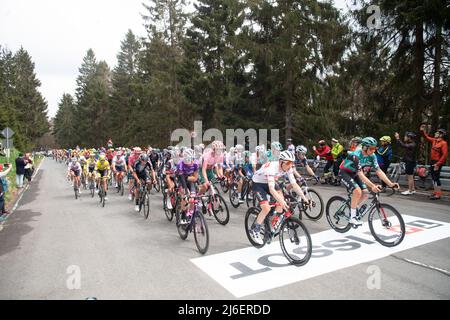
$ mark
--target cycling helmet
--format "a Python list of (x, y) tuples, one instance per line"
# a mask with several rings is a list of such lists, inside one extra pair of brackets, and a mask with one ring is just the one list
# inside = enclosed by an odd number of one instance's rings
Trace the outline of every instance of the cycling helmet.
[(250, 159), (251, 153), (250, 151), (245, 151), (244, 153), (244, 157), (249, 157)]
[(77, 162), (77, 158), (76, 157), (72, 157), (71, 161), (73, 162), (71, 163), (76, 163)]
[(86, 158), (83, 156), (81, 156), (80, 159), (80, 161), (86, 161)]
[(447, 133), (445, 129), (441, 128), (440, 128), (436, 131), (439, 133), (445, 136)]
[(353, 142), (359, 144), (362, 142), (362, 138), (358, 136), (353, 138), (352, 138), (351, 142)]
[(239, 144), (238, 143), (235, 147), (235, 151), (238, 152), (243, 152), (244, 150), (244, 146)]
[(384, 136), (379, 139), (379, 140), (383, 142), (386, 142), (391, 143), (391, 137), (389, 136)]
[(223, 145), (222, 141), (218, 140), (215, 140), (212, 144), (212, 146), (211, 144), (213, 150), (219, 149), (223, 149), (224, 146)]
[(412, 138), (415, 138), (416, 136), (417, 135), (413, 132), (411, 132), (407, 131), (406, 133), (405, 131), (405, 136)]
[(148, 152), (152, 152), (153, 150), (153, 149), (150, 145), (148, 148)]
[(305, 154), (307, 153), (307, 148), (305, 147), (306, 146), (300, 145), (296, 147), (296, 151), (300, 153)]
[(148, 155), (144, 153), (139, 156), (139, 160), (142, 161), (147, 162), (148, 160)]
[(280, 142), (276, 141), (275, 141), (271, 143), (271, 148), (280, 151), (282, 150), (282, 146)]
[(190, 158), (192, 159), (194, 155), (194, 153), (192, 149), (188, 148), (186, 148), (183, 152), (183, 158)]
[(230, 148), (229, 152), (232, 153), (236, 152), (235, 151), (235, 147), (230, 147)]
[(293, 145), (289, 145), (287, 150), (293, 152), (295, 152), (295, 146)]
[(320, 145), (325, 145), (326, 144), (325, 140), (321, 140), (317, 143)]
[(293, 162), (295, 161), (295, 157), (293, 153), (289, 151), (284, 151), (280, 153), (279, 160), (284, 161), (289, 161)]
[(363, 146), (372, 147), (376, 147), (377, 145), (377, 141), (372, 137), (366, 137), (364, 138), (363, 138), (361, 143)]
[(99, 160), (103, 161), (104, 159), (105, 161), (106, 157), (104, 153), (103, 153), (99, 155)]

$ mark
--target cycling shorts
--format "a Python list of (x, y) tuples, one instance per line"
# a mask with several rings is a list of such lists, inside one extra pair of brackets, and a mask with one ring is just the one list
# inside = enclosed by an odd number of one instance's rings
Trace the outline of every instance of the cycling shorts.
[(352, 194), (355, 189), (359, 188), (363, 190), (367, 189), (367, 187), (356, 173), (351, 174), (347, 172), (344, 170), (340, 170), (339, 174), (341, 178), (341, 183), (346, 187), (348, 192)]

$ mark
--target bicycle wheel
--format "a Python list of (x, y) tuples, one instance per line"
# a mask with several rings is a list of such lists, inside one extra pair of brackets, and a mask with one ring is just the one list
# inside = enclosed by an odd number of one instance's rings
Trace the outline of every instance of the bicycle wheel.
[(302, 222), (297, 217), (291, 216), (283, 222), (280, 228), (280, 245), (283, 253), (289, 262), (297, 266), (301, 266), (306, 264), (309, 260), (311, 256), (312, 252), (312, 243), (310, 235), (308, 231)]
[(350, 206), (346, 199), (340, 196), (333, 196), (328, 200), (326, 207), (326, 214), (327, 220), (329, 224), (334, 230), (338, 232), (343, 233), (347, 232), (351, 227), (349, 222), (350, 218)]
[(179, 197), (177, 197), (175, 209), (176, 222), (177, 230), (181, 239), (184, 240), (186, 240), (188, 236), (188, 225), (186, 224), (181, 224), (181, 201)]
[(396, 246), (402, 242), (406, 233), (405, 228), (405, 224), (403, 219), (401, 215), (395, 208), (390, 205), (386, 204), (380, 204), (378, 208), (374, 207), (369, 214), (368, 218), (369, 226), (370, 230), (376, 241), (383, 245), (388, 247), (392, 247)]
[(396, 183), (398, 182), (400, 175), (400, 166), (398, 165), (396, 165), (393, 169), (390, 176), (391, 181), (395, 182)]
[(214, 216), (218, 223), (222, 225), (226, 225), (229, 221), (230, 216), (229, 211), (229, 210), (225, 201), (221, 195), (217, 194), (215, 194), (213, 199), (212, 200), (212, 207)]
[(120, 190), (120, 195), (123, 196), (124, 194), (124, 188), (123, 179), (121, 179), (119, 184)]
[(201, 254), (205, 254), (207, 252), (209, 245), (209, 234), (208, 229), (205, 218), (204, 217), (200, 212), (196, 211), (193, 216), (194, 221), (193, 224), (194, 237), (196, 245), (198, 250)]
[(225, 193), (227, 193), (229, 190), (229, 185), (227, 180), (225, 179), (223, 180), (221, 180), (220, 183), (221, 190)]
[(261, 245), (253, 241), (253, 240), (250, 235), (250, 231), (254, 225), (256, 221), (257, 217), (261, 210), (260, 208), (255, 207), (251, 207), (251, 208), (247, 210), (245, 217), (245, 229), (247, 237), (249, 241), (253, 246), (257, 248), (261, 248), (265, 245), (266, 241), (265, 232), (265, 223), (262, 224), (261, 227), (260, 235), (263, 240), (264, 243)]
[(239, 199), (238, 190), (237, 192), (238, 187), (236, 183), (233, 183), (230, 188), (229, 191), (229, 197), (231, 205), (235, 208), (238, 208), (239, 206)]
[(158, 177), (154, 186), (154, 188), (156, 192), (160, 192), (161, 188), (160, 187), (160, 183)]
[[(174, 204), (172, 200), (172, 198), (170, 194), (164, 193), (163, 196), (163, 206), (166, 217), (169, 221), (171, 221), (173, 220), (174, 212), (173, 206)], [(169, 209), (167, 206), (167, 197), (170, 197), (170, 200), (172, 205), (172, 209)]]
[(308, 189), (308, 194), (307, 192), (306, 197), (312, 200), (312, 202), (311, 206), (306, 206), (302, 201), (301, 208), (305, 214), (308, 218), (315, 221), (319, 220), (322, 216), (323, 215), (324, 207), (323, 201), (319, 193), (313, 189)]
[(246, 203), (248, 208), (250, 207), (254, 207), (256, 206), (256, 202), (255, 195), (252, 190), (248, 190), (250, 191), (246, 194)]
[(91, 197), (93, 198), (95, 194), (95, 184), (92, 180), (90, 183), (90, 189)]
[(75, 199), (78, 199), (78, 191), (77, 187), (74, 187)]
[(143, 201), (143, 206), (145, 219), (148, 219), (150, 208), (150, 199), (149, 195), (147, 191), (144, 192)]

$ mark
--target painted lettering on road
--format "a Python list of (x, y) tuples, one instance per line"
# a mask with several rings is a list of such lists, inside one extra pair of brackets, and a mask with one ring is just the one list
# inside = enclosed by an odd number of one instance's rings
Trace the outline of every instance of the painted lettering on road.
[(236, 297), (241, 297), (293, 283), (359, 264), (379, 259), (390, 255), (394, 253), (450, 237), (450, 223), (443, 222), (411, 216), (403, 215), (407, 233), (402, 243), (396, 247), (390, 248), (385, 247), (375, 241), (371, 234), (367, 224), (355, 230), (353, 229), (344, 234), (339, 234), (333, 230), (329, 230), (311, 235), (312, 237), (313, 250), (311, 258), (307, 265), (300, 267), (290, 265), (282, 253), (278, 241), (259, 249), (252, 247), (236, 250), (199, 258), (191, 259), (192, 262)]

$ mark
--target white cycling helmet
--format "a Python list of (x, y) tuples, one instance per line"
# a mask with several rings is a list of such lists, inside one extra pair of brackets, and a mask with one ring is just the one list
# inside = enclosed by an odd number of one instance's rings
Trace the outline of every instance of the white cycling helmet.
[(229, 152), (232, 153), (236, 152), (235, 151), (235, 147), (230, 147), (230, 148)]
[(81, 156), (80, 159), (80, 161), (85, 161), (86, 160), (84, 156)]
[(301, 153), (306, 154), (307, 152), (307, 148), (305, 146), (301, 145), (300, 145), (296, 147), (296, 151)]
[(183, 157), (186, 158), (191, 158), (191, 160), (194, 156), (194, 151), (192, 149), (188, 148), (184, 150), (183, 153)]
[(293, 162), (295, 161), (295, 157), (293, 153), (290, 151), (284, 151), (280, 153), (279, 160), (284, 161), (289, 161)]
[(287, 150), (293, 152), (295, 152), (295, 146), (291, 144), (292, 145), (289, 145)]
[(235, 147), (236, 152), (243, 152), (244, 150), (244, 146), (239, 144), (238, 143)]

